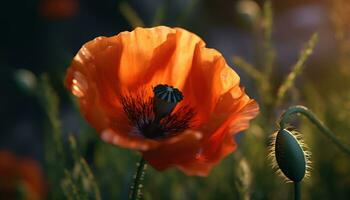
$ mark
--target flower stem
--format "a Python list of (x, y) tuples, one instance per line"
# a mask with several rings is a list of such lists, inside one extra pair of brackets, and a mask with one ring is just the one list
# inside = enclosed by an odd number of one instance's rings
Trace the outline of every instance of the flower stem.
[(346, 153), (350, 155), (350, 148), (345, 145), (339, 140), (331, 130), (324, 125), (322, 121), (318, 119), (314, 113), (313, 113), (307, 108), (303, 106), (297, 105), (299, 106), (293, 106), (289, 108), (283, 113), (279, 124), (281, 129), (284, 129), (290, 116), (298, 113), (302, 114), (308, 118), (313, 124), (327, 136), (339, 149)]
[(142, 157), (140, 161), (137, 164), (137, 169), (136, 173), (134, 177), (134, 181), (132, 186), (131, 187), (131, 191), (129, 197), (130, 200), (135, 200), (139, 199), (141, 191), (141, 182), (143, 178), (145, 169), (146, 169), (146, 162)]
[(294, 199), (297, 200), (301, 200), (301, 182), (294, 182)]

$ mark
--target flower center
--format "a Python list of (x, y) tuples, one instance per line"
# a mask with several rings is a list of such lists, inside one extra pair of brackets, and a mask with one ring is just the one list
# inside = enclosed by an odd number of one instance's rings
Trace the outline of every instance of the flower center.
[(181, 132), (190, 127), (193, 118), (195, 114), (193, 109), (188, 106), (180, 106), (174, 113), (174, 110), (177, 105), (183, 98), (181, 91), (171, 86), (160, 84), (153, 88), (153, 97), (146, 97), (145, 92), (141, 91), (137, 93), (125, 95), (121, 97), (121, 103), (126, 114), (130, 122), (137, 130), (137, 134), (141, 135), (147, 138), (156, 139), (172, 136)]

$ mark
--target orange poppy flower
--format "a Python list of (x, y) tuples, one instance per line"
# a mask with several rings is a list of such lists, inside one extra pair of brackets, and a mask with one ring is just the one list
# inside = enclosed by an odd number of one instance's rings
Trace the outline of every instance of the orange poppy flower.
[(237, 133), (247, 128), (250, 120), (258, 114), (258, 106), (256, 102), (248, 97), (239, 85), (240, 78), (226, 63), (223, 57), (217, 50), (205, 48), (205, 43), (196, 35), (183, 29), (161, 26), (152, 28), (137, 28), (131, 32), (123, 32), (113, 37), (99, 37), (85, 44), (74, 58), (67, 72), (65, 84), (79, 100), (81, 112), (91, 125), (99, 132), (102, 139), (107, 142), (115, 145), (140, 151), (149, 164), (158, 170), (162, 170), (172, 167), (176, 167), (188, 175), (206, 176), (214, 165), (227, 155), (235, 150), (236, 146), (233, 136)]
[(46, 191), (42, 173), (40, 168), (37, 162), (33, 160), (25, 158), (18, 158), (10, 152), (6, 151), (0, 151), (0, 199), (20, 199), (37, 200), (44, 199)]

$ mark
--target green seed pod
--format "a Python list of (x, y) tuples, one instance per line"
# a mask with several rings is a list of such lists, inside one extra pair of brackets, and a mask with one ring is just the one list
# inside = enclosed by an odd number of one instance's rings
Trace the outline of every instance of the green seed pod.
[(158, 122), (163, 118), (166, 116), (171, 114), (171, 113), (179, 102), (183, 99), (183, 97), (182, 93), (178, 89), (171, 86), (159, 84), (153, 89), (154, 95), (154, 102), (153, 100), (154, 105), (153, 109), (155, 116), (155, 121)]
[(307, 166), (307, 162), (305, 154), (301, 145), (295, 136), (289, 131), (285, 129), (282, 129), (278, 131), (275, 142), (275, 155), (277, 163), (279, 168), (286, 177), (290, 180), (294, 182), (300, 182), (304, 177), (306, 172)]

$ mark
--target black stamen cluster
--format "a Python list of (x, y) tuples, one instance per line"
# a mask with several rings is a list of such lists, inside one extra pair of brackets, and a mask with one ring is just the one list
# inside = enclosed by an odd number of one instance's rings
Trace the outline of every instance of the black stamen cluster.
[(158, 122), (155, 121), (155, 115), (153, 111), (153, 103), (154, 99), (151, 97), (147, 97), (143, 91), (138, 93), (128, 94), (120, 97), (120, 101), (123, 107), (123, 109), (131, 124), (136, 127), (141, 135), (147, 138), (154, 139), (159, 139), (175, 135), (191, 127), (192, 127), (195, 114), (194, 110), (188, 106), (182, 106), (174, 112), (167, 116), (162, 119)]

